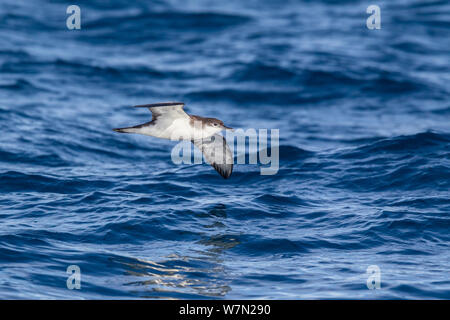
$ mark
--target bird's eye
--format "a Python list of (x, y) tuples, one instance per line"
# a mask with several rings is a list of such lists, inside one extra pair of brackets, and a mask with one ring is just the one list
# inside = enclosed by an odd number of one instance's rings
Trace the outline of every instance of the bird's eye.
[(213, 126), (217, 126), (217, 123), (214, 123)]

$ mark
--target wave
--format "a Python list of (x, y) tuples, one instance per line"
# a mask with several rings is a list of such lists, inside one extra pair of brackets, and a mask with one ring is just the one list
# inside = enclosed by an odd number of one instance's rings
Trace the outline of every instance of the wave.
[(44, 88), (43, 86), (38, 86), (32, 83), (32, 82), (25, 79), (17, 79), (7, 83), (0, 83), (0, 89), (3, 90), (13, 91), (14, 92), (24, 94), (30, 94), (42, 92), (42, 91), (47, 92), (52, 92), (52, 90), (48, 88)]
[(344, 151), (337, 155), (341, 158), (359, 158), (372, 157), (378, 154), (385, 154), (392, 153), (390, 154), (414, 153), (418, 155), (435, 150), (437, 152), (449, 150), (450, 138), (450, 134), (432, 132), (431, 130), (426, 132), (423, 132), (412, 135), (392, 137), (393, 138), (382, 138), (377, 141), (349, 150)]
[[(444, 162), (450, 156), (450, 136), (446, 134), (440, 134), (432, 132), (424, 132), (409, 136), (403, 136), (380, 140), (376, 142), (353, 149), (343, 151), (336, 153), (336, 159), (340, 159), (339, 163), (343, 169), (336, 176), (340, 181), (330, 183), (329, 186), (350, 189), (357, 191), (418, 190), (447, 190), (450, 185), (450, 166)], [(349, 160), (353, 163), (345, 165)]]
[(82, 193), (87, 191), (107, 187), (112, 185), (115, 183), (109, 181), (96, 179), (96, 180), (76, 178), (73, 179), (69, 177), (59, 178), (37, 174), (30, 174), (14, 171), (9, 171), (0, 173), (0, 192), (31, 192), (54, 193), (61, 193), (65, 194), (76, 193)]
[(0, 149), (0, 163), (9, 163), (17, 165), (20, 164), (30, 164), (38, 166), (44, 166), (59, 167), (66, 166), (70, 165), (70, 162), (64, 160), (56, 154), (28, 154), (22, 151), (14, 152), (5, 151)]
[[(175, 32), (180, 29), (184, 29), (183, 39), (187, 40), (187, 37), (189, 33), (198, 38), (198, 33), (205, 32), (209, 34), (219, 32), (242, 25), (251, 21), (250, 17), (242, 15), (210, 12), (187, 12), (171, 10), (169, 11), (147, 12), (122, 16), (110, 16), (89, 21), (85, 23), (85, 28), (90, 31), (84, 37), (80, 37), (79, 41), (87, 41), (91, 42), (95, 39), (99, 39), (110, 42), (114, 40), (119, 40), (126, 43), (135, 43), (140, 45), (154, 41), (161, 41), (165, 39), (161, 34), (162, 29), (167, 33)], [(114, 31), (119, 28), (120, 32)], [(173, 48), (178, 50), (183, 48)]]

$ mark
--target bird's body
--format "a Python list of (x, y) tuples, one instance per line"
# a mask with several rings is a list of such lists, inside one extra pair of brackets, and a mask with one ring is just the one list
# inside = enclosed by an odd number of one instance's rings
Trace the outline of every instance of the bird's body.
[(152, 113), (152, 121), (131, 127), (114, 129), (116, 132), (141, 134), (174, 141), (185, 140), (190, 141), (200, 149), (204, 155), (207, 162), (211, 164), (224, 178), (228, 178), (231, 174), (233, 165), (233, 157), (230, 150), (227, 145), (225, 139), (217, 133), (225, 129), (232, 129), (225, 126), (222, 121), (214, 118), (208, 118), (192, 115), (188, 115), (183, 109), (184, 103), (172, 102), (161, 103), (135, 106), (138, 107), (147, 107)]

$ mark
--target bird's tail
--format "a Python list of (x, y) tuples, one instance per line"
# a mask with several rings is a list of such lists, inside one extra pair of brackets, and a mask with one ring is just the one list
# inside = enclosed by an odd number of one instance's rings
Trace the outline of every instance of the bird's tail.
[(139, 128), (133, 127), (127, 127), (125, 128), (117, 128), (113, 129), (113, 131), (123, 133), (137, 133), (139, 132)]
[(116, 128), (112, 130), (118, 132), (123, 133), (141, 133), (144, 127), (145, 129), (146, 125), (147, 127), (149, 123), (145, 123), (143, 124), (142, 124), (130, 127), (120, 128)]

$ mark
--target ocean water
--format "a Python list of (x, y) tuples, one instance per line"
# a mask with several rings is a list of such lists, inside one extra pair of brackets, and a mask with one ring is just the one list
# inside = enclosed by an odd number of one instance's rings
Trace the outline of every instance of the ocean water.
[[(200, 1), (32, 1), (1, 0), (0, 13), (0, 299), (381, 299), (450, 299), (450, 4), (446, 1), (283, 1), (256, 0)], [(185, 101), (188, 113), (217, 117), (233, 128), (280, 129), (280, 168), (276, 175), (260, 175), (260, 165), (237, 164), (229, 180), (222, 179), (209, 165), (174, 165), (169, 155), (175, 143), (145, 136), (118, 134), (110, 129), (147, 122), (151, 114), (145, 109), (133, 109), (128, 106), (164, 101)], [(81, 7), (81, 30), (66, 29), (66, 8), (73, 3)], [(367, 6), (374, 3), (381, 7), (381, 30), (366, 28)], [(67, 268), (74, 264), (81, 269), (81, 289), (67, 289)], [(369, 265), (378, 270), (380, 289), (370, 290), (367, 285)]]

